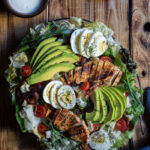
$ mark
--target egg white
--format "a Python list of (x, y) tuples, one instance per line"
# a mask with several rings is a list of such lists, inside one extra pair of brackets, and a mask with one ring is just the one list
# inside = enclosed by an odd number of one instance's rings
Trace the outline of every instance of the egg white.
[(92, 46), (93, 44), (99, 36), (102, 36), (102, 33), (98, 31), (95, 32), (94, 31), (90, 38), (86, 45), (85, 44), (86, 55), (90, 57), (91, 56), (91, 52), (90, 51), (92, 50)]
[(93, 32), (93, 30), (85, 29), (81, 34), (79, 44), (79, 50), (81, 55), (88, 58), (90, 57), (86, 54), (86, 42), (87, 44)]
[[(109, 136), (107, 132), (103, 130), (98, 130), (100, 131), (95, 132), (90, 135), (89, 144), (92, 149), (97, 150), (110, 150), (110, 149), (112, 145), (109, 139)], [(102, 143), (98, 143), (92, 139), (98, 135), (103, 135), (105, 137), (105, 141)]]
[(46, 103), (50, 104), (50, 99), (51, 89), (54, 84), (62, 84), (62, 82), (57, 80), (55, 80), (50, 82), (45, 86), (45, 87), (43, 91), (43, 99)]
[(103, 36), (99, 36), (93, 44), (92, 47), (91, 55), (92, 57), (96, 57), (100, 56), (106, 51), (107, 47), (107, 41), (105, 37)]
[(70, 41), (71, 46), (72, 50), (75, 54), (79, 54), (79, 46), (78, 42), (80, 38), (81, 33), (85, 30), (83, 29), (78, 29), (74, 31), (71, 36)]
[(57, 92), (59, 88), (63, 85), (62, 81), (61, 83), (54, 84), (51, 89), (50, 102), (53, 108), (54, 107), (56, 109), (60, 109), (61, 108), (58, 102), (57, 96)]
[[(61, 86), (58, 90), (57, 94), (58, 100), (59, 105), (63, 108), (67, 109), (71, 109), (74, 108), (75, 104), (76, 106), (76, 98), (74, 90), (69, 86), (68, 85), (65, 85)], [(69, 92), (69, 93), (71, 96), (71, 103), (67, 103), (67, 104), (62, 101), (61, 97), (65, 92)]]

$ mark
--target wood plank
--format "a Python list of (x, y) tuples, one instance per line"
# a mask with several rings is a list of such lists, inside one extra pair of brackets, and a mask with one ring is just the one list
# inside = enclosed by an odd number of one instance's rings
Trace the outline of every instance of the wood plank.
[(60, 18), (68, 17), (68, 11), (69, 13), (68, 8), (68, 0), (51, 0), (48, 7), (48, 16), (49, 20), (54, 20)]
[(0, 109), (0, 138), (0, 149), (3, 150), (7, 149), (7, 143), (8, 145), (7, 138), (7, 130), (6, 126), (7, 126), (6, 118), (8, 118), (8, 115), (4, 109), (2, 109), (2, 107), (6, 106), (5, 108), (7, 111), (8, 107), (7, 102), (9, 97), (8, 96), (8, 91), (6, 93), (6, 90), (8, 90), (5, 82), (4, 79), (3, 75), (3, 71), (7, 63), (8, 63), (5, 58), (8, 54), (8, 52), (4, 50), (7, 48), (7, 16), (8, 18), (7, 11), (6, 13), (3, 9), (3, 5), (1, 5), (0, 8), (1, 12), (0, 10), (0, 69), (0, 88), (1, 92), (0, 97), (0, 106), (2, 106)]
[[(131, 44), (132, 48), (132, 54), (134, 59), (138, 66), (138, 67), (137, 71), (141, 81), (143, 89), (149, 86), (150, 84), (150, 58), (149, 60), (150, 54), (150, 50), (149, 52), (150, 46), (150, 2), (149, 0), (145, 0), (139, 1), (133, 0), (132, 19), (132, 40)], [(141, 125), (140, 127), (140, 121), (136, 129), (136, 135), (134, 138), (134, 142), (136, 146), (137, 147), (141, 147), (149, 144), (149, 133), (147, 127), (145, 123), (142, 118), (141, 123)], [(145, 134), (141, 131), (141, 126), (143, 126), (142, 127)]]
[[(32, 27), (36, 26), (36, 25), (41, 23), (45, 23), (46, 17), (46, 10), (39, 15), (35, 17), (31, 18), (23, 18), (17, 17), (9, 13), (8, 16), (8, 21), (7, 19), (7, 17), (4, 18), (7, 20), (7, 22), (2, 25), (7, 27), (6, 29), (8, 30), (4, 30), (4, 35), (7, 34), (7, 36), (4, 40), (4, 44), (6, 41), (7, 45), (6, 47), (1, 50), (6, 53), (5, 57), (4, 58), (7, 66), (8, 68), (8, 64), (9, 60), (8, 61), (9, 55), (10, 55), (14, 52), (20, 42), (29, 31), (29, 28)], [(41, 149), (41, 147), (35, 142), (35, 138), (34, 138), (27, 134), (28, 135), (21, 134), (21, 132), (16, 121), (15, 117), (15, 113), (11, 103), (11, 96), (9, 95), (8, 94), (8, 90), (6, 87), (7, 91), (5, 89), (5, 94), (7, 98), (5, 101), (7, 106), (7, 115), (4, 120), (6, 120), (6, 123), (5, 130), (7, 134), (5, 137), (5, 141), (6, 140), (8, 144), (4, 144), (6, 145), (8, 150), (21, 150), (19, 149), (26, 150)], [(2, 71), (7, 67), (5, 66), (3, 70)], [(1, 150), (5, 150), (4, 148)], [(5, 81), (4, 78), (3, 81)], [(6, 113), (1, 113), (4, 114)], [(8, 118), (7, 120), (5, 119)]]
[(150, 84), (150, 58), (149, 60), (150, 54), (150, 50), (149, 52), (150, 46), (150, 31), (149, 33), (150, 28), (150, 24), (145, 25), (145, 29), (146, 27), (148, 31), (144, 30), (144, 24), (150, 22), (150, 2), (149, 0), (145, 0), (139, 1), (133, 0), (133, 11), (132, 30), (132, 43), (133, 57), (134, 59), (137, 63), (138, 67), (137, 71), (140, 77), (140, 79), (142, 83), (142, 87), (145, 88), (149, 86)]
[(128, 23), (128, 1), (126, 0), (95, 0), (95, 20), (99, 20), (103, 22), (111, 28), (112, 28), (114, 32), (114, 36), (125, 48), (129, 48), (128, 45), (129, 28)]

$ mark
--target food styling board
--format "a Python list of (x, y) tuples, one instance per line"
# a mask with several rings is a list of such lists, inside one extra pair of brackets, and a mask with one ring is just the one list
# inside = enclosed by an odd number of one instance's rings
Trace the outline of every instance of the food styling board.
[[(122, 46), (130, 50), (133, 58), (138, 66), (137, 71), (143, 88), (147, 88), (150, 84), (149, 78), (150, 76), (149, 69), (150, 59), (149, 61), (150, 51), (149, 53), (150, 45), (150, 39), (149, 37), (150, 25), (148, 16), (150, 16), (148, 8), (150, 4), (149, 0), (87, 0), (50, 0), (50, 2), (46, 9), (39, 15), (35, 17), (31, 18), (20, 18), (13, 15), (6, 10), (2, 4), (0, 4), (0, 69), (0, 91), (1, 89), (0, 101), (0, 150), (40, 150), (42, 149), (36, 141), (32, 135), (26, 134), (21, 133), (15, 119), (14, 112), (11, 102), (10, 94), (8, 94), (8, 87), (4, 79), (3, 74), (9, 62), (8, 56), (12, 54), (17, 47), (19, 43), (24, 37), (27, 32), (28, 32), (30, 27), (34, 27), (38, 24), (48, 22), (48, 20), (52, 20), (74, 16), (86, 19), (92, 21), (99, 20), (105, 23), (109, 27), (113, 29), (114, 33), (114, 37), (120, 42)], [(128, 145), (122, 149), (126, 150), (133, 149), (132, 146), (134, 145), (135, 149), (144, 145), (149, 141), (145, 139), (147, 136), (148, 130), (141, 118), (141, 120), (135, 131), (136, 133), (133, 139), (133, 145), (132, 145), (130, 140)]]

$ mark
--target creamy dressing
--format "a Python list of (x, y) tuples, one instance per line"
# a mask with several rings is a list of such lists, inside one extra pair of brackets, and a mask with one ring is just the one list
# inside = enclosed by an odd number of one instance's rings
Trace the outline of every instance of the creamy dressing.
[(40, 8), (42, 1), (43, 0), (9, 0), (9, 3), (13, 9), (20, 13), (27, 14), (33, 13), (38, 9)]

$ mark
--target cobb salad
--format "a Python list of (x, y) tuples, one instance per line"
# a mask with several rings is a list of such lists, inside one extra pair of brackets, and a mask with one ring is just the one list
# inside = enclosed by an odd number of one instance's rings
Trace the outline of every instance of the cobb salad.
[(108, 150), (117, 149), (125, 145), (127, 140), (134, 136), (134, 128), (136, 127), (139, 117), (145, 111), (140, 99), (144, 91), (136, 87), (136, 64), (130, 56), (129, 51), (123, 48), (113, 37), (113, 31), (100, 21), (92, 22), (88, 22), (76, 17), (52, 21), (48, 22), (46, 25), (42, 24), (38, 25), (34, 28), (31, 28), (29, 34), (26, 35), (15, 52), (10, 58), (10, 63), (8, 68), (5, 72), (6, 79), (9, 84), (12, 97), (12, 103), (16, 110), (15, 115), (20, 128), (23, 133), (28, 132), (34, 134), (46, 150)]

